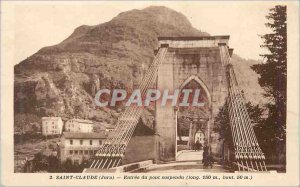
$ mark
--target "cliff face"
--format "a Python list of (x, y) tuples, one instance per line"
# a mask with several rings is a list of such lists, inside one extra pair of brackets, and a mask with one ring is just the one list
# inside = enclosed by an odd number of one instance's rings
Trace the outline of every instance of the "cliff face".
[[(95, 109), (93, 102), (95, 92), (100, 88), (133, 88), (141, 78), (143, 72), (153, 60), (153, 50), (157, 45), (157, 36), (201, 36), (209, 34), (200, 31), (192, 27), (191, 23), (182, 14), (170, 9), (163, 7), (149, 7), (142, 10), (133, 10), (121, 13), (110, 21), (96, 26), (80, 26), (66, 39), (57, 45), (43, 48), (33, 55), (15, 66), (15, 95), (14, 99), (15, 115), (26, 113), (36, 114), (37, 116), (54, 115), (58, 115), (65, 117), (78, 116), (100, 121), (113, 122), (121, 109), (120, 107)], [(252, 87), (258, 88), (257, 75), (250, 74), (253, 76), (247, 80), (252, 83), (240, 85), (245, 88)], [(246, 72), (252, 71), (248, 65), (237, 66), (242, 75)], [(145, 120), (150, 122), (151, 110), (144, 115)], [(244, 59), (239, 59), (237, 63), (243, 63)], [(255, 101), (258, 99), (251, 96), (250, 99)]]

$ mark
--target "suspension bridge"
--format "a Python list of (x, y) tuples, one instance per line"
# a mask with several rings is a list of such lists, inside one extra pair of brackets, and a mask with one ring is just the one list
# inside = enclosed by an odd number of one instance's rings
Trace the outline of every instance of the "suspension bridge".
[[(250, 118), (245, 105), (245, 101), (238, 84), (231, 61), (232, 50), (228, 45), (229, 36), (208, 36), (206, 37), (159, 37), (159, 47), (156, 52), (153, 62), (146, 73), (139, 86), (142, 97), (146, 94), (148, 88), (155, 85), (157, 89), (166, 89), (173, 90), (177, 88), (183, 89), (188, 84), (192, 81), (196, 82), (203, 91), (207, 102), (206, 106), (199, 109), (200, 117), (204, 126), (206, 144), (209, 148), (210, 154), (217, 156), (225, 152), (219, 142), (211, 135), (216, 134), (213, 130), (214, 120), (219, 108), (227, 101), (230, 121), (230, 126), (234, 149), (228, 151), (235, 156), (230, 160), (235, 166), (234, 170), (241, 171), (258, 172), (267, 171), (264, 154), (259, 146)], [(124, 165), (123, 161), (127, 147), (143, 111), (143, 107), (133, 106), (126, 108), (124, 112), (119, 117), (114, 129), (96, 154), (88, 169), (99, 170), (105, 170), (118, 167)], [(170, 105), (163, 107), (156, 105), (155, 128), (155, 132), (157, 135), (155, 152), (157, 156), (156, 163), (166, 163), (176, 161), (176, 150), (177, 122), (178, 108)]]

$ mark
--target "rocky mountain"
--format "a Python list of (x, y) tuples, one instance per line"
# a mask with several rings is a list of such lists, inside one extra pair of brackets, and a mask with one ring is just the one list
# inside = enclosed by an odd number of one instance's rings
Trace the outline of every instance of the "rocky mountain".
[(262, 88), (258, 83), (258, 74), (250, 68), (253, 64), (262, 63), (257, 61), (249, 59), (247, 60), (242, 58), (235, 54), (233, 54), (231, 61), (233, 65), (238, 82), (243, 93), (247, 101), (249, 101), (253, 104), (258, 104), (263, 107), (267, 102), (271, 102), (264, 97), (263, 96), (264, 92)]
[[(209, 34), (194, 28), (185, 16), (180, 13), (165, 7), (149, 7), (141, 10), (133, 10), (121, 13), (110, 21), (105, 23), (93, 26), (84, 25), (77, 28), (67, 39), (56, 45), (43, 48), (31, 56), (15, 66), (14, 101), (15, 115), (26, 113), (33, 114), (38, 116), (59, 115), (67, 118), (73, 116), (77, 116), (94, 120), (112, 123), (116, 118), (122, 109), (121, 107), (102, 108), (96, 109), (93, 103), (94, 94), (100, 88), (125, 88), (129, 89), (135, 87), (140, 79), (142, 74), (152, 61), (154, 56), (152, 51), (157, 45), (157, 36), (204, 36)], [(249, 68), (255, 61), (247, 61), (237, 56), (234, 56), (234, 64), (237, 71), (237, 75), (245, 92), (247, 99), (256, 103), (260, 102), (260, 88), (257, 82), (257, 75)], [(151, 109), (144, 113), (143, 119), (151, 125)]]

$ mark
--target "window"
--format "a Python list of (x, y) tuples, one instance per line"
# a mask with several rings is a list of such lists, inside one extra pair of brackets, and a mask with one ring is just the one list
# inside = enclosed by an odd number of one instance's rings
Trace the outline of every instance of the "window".
[(102, 143), (102, 140), (99, 140), (99, 145), (103, 144)]
[(75, 150), (74, 153), (77, 154), (78, 154), (78, 150)]
[(70, 145), (73, 145), (73, 140), (71, 139), (70, 141)]
[(90, 149), (89, 154), (92, 155), (93, 153), (92, 149), (91, 151)]
[(87, 155), (88, 153), (87, 149), (86, 151), (85, 149), (84, 154)]
[(73, 150), (70, 150), (69, 153), (70, 154), (72, 155), (73, 154)]
[(92, 145), (92, 140), (90, 140), (90, 145)]
[(83, 145), (83, 140), (80, 140), (80, 145)]

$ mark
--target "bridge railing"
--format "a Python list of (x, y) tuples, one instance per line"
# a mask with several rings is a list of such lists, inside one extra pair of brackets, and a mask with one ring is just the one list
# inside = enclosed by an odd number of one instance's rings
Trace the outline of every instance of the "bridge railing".
[[(143, 108), (134, 105), (126, 108), (119, 118), (116, 125), (115, 129), (109, 133), (108, 137), (104, 143), (99, 149), (95, 156), (95, 159), (91, 162), (90, 168), (104, 169), (116, 167), (120, 165), (124, 156), (125, 151), (128, 144), (140, 117), (142, 112)], [(161, 64), (168, 50), (168, 46), (162, 46), (159, 50), (153, 61), (146, 74), (140, 83), (139, 89), (141, 93), (143, 99), (149, 86), (153, 84), (156, 79), (159, 65)]]
[(264, 154), (259, 146), (257, 139), (254, 132), (253, 125), (250, 119), (246, 106), (244, 98), (240, 89), (238, 83), (232, 64), (230, 62), (231, 57), (227, 45), (221, 44), (219, 47), (222, 65), (226, 67), (226, 72), (228, 91), (229, 95), (227, 100), (229, 116), (231, 131), (233, 139), (236, 163), (240, 171), (266, 171), (265, 158)]

